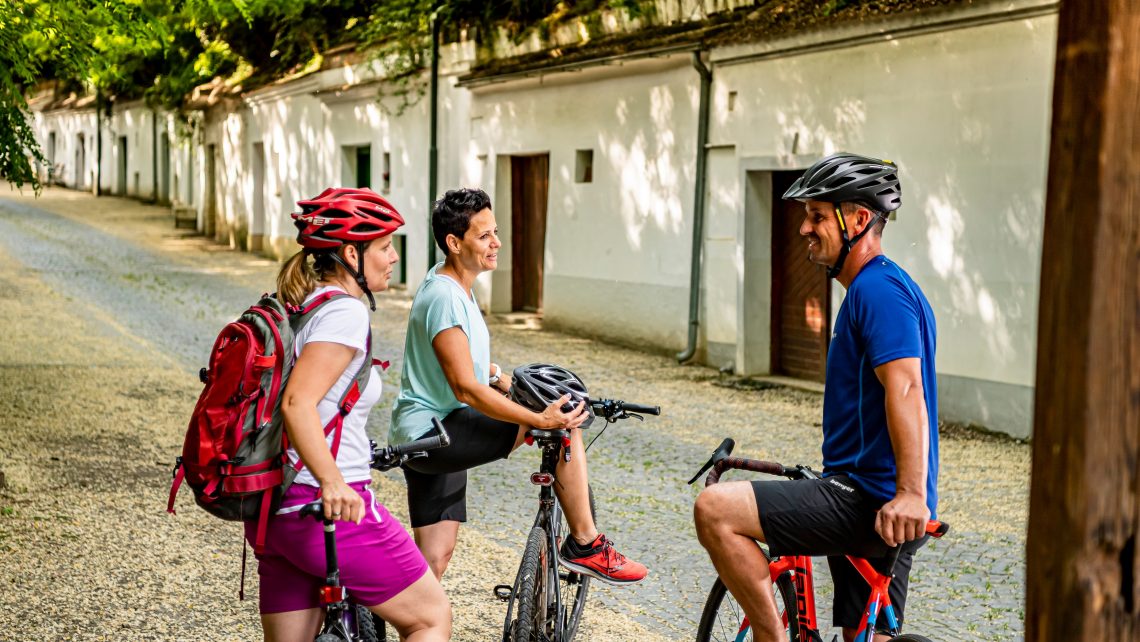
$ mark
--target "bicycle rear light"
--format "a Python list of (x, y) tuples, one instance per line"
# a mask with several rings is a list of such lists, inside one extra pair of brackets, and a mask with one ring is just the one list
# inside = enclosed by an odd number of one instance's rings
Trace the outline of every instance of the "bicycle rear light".
[(321, 603), (325, 605), (332, 604), (345, 600), (345, 592), (344, 587), (338, 586), (323, 586), (320, 592)]
[(554, 476), (550, 473), (537, 472), (531, 474), (530, 480), (533, 485), (550, 486), (553, 482)]

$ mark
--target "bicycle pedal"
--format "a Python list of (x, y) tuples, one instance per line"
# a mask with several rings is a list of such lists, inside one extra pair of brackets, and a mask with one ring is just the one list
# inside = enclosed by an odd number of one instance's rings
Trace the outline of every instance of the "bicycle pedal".
[(493, 592), (498, 600), (504, 602), (508, 602), (512, 599), (513, 593), (513, 587), (509, 585), (498, 585), (493, 588)]

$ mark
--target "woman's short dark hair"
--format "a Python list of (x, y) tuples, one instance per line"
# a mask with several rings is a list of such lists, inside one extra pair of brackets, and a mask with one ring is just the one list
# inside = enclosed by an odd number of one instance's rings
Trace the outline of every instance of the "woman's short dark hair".
[(485, 209), (491, 209), (490, 197), (481, 189), (462, 188), (448, 191), (433, 204), (432, 216), (433, 233), (438, 247), (447, 255), (446, 237), (451, 234), (462, 240), (469, 226), (471, 217)]

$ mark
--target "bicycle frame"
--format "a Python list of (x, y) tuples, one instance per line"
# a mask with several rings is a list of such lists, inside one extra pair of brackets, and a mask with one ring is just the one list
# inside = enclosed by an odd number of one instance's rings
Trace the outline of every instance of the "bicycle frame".
[[(880, 615), (885, 616), (888, 633), (891, 637), (901, 635), (900, 625), (889, 596), (889, 588), (895, 565), (902, 550), (902, 546), (896, 547), (887, 573), (883, 574), (874, 569), (867, 560), (849, 555), (845, 556), (870, 588), (870, 594), (854, 638), (855, 642), (872, 642)], [(811, 556), (786, 556), (769, 560), (769, 573), (773, 581), (786, 574), (790, 575), (796, 592), (797, 622), (801, 639), (821, 640), (816, 614), (812, 562)], [(730, 469), (745, 470), (796, 479), (816, 479), (819, 475), (806, 466), (789, 467), (773, 462), (731, 457), (735, 442), (731, 439), (725, 439), (702, 468), (688, 483), (693, 484), (705, 471), (712, 469), (706, 479), (706, 487), (718, 483), (722, 473)], [(927, 524), (926, 535), (938, 538), (948, 532), (950, 526), (944, 522), (932, 520)], [(737, 640), (742, 640), (750, 625), (746, 616), (738, 629)]]
[[(812, 558), (808, 556), (788, 556), (774, 559), (769, 564), (770, 576), (774, 578), (790, 572), (796, 591), (796, 601), (798, 621), (801, 639), (811, 635), (820, 640), (815, 602)], [(873, 640), (875, 625), (881, 613), (886, 619), (889, 636), (896, 636), (901, 633), (888, 592), (891, 576), (878, 573), (865, 558), (846, 557), (872, 589), (855, 637), (855, 642), (869, 642)], [(749, 628), (746, 617), (740, 631)]]
[[(559, 566), (556, 558), (558, 554), (557, 529), (561, 511), (558, 501), (553, 489), (557, 464), (563, 445), (559, 440), (544, 441), (539, 472), (531, 474), (531, 482), (540, 486), (539, 509), (534, 521), (532, 527), (542, 527), (546, 534), (548, 555), (556, 556), (546, 565), (548, 576), (546, 582), (547, 591), (553, 588), (555, 615), (553, 620), (560, 629), (565, 621), (561, 592), (558, 588), (558, 578)], [(509, 639), (511, 625), (515, 602), (510, 600), (504, 624), (503, 639)], [(512, 596), (518, 591), (521, 578), (517, 577), (512, 588)], [(562, 639), (565, 631), (559, 630), (554, 633), (554, 639)], [(533, 439), (528, 437), (528, 442), (533, 443)]]

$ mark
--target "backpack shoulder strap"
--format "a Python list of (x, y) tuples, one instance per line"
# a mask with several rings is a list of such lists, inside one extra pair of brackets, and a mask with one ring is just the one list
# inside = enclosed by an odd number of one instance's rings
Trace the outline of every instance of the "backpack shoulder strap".
[[(373, 365), (371, 328), (369, 328), (363, 362), (354, 376), (352, 383), (345, 390), (337, 404), (338, 412), (325, 427), (324, 432), (326, 436), (333, 433), (333, 441), (330, 447), (331, 452), (335, 460), (339, 449), (344, 418), (349, 414), (368, 384)], [(330, 291), (316, 297), (302, 308), (295, 311), (290, 320), (295, 333), (311, 320), (312, 316), (327, 303), (338, 298), (351, 297), (347, 293)], [(305, 464), (299, 459), (294, 467), (299, 472)]]

